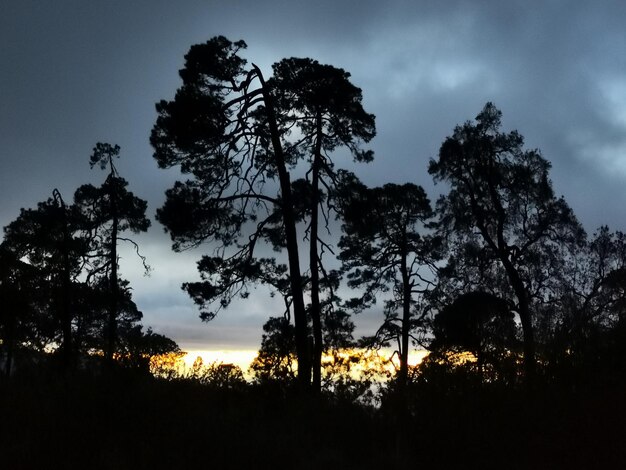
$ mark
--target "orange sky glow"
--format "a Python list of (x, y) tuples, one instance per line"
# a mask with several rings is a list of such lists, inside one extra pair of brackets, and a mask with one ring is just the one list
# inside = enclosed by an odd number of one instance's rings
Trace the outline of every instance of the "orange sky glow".
[[(213, 363), (232, 364), (241, 368), (245, 375), (249, 377), (247, 370), (259, 351), (245, 348), (240, 350), (192, 350), (186, 351), (184, 355), (177, 360), (175, 367), (189, 370), (200, 357), (203, 365), (208, 365)], [(399, 367), (398, 357), (390, 350), (384, 349), (367, 355), (370, 368), (382, 368), (392, 373), (395, 368)], [(412, 350), (409, 354), (409, 364), (412, 366), (418, 365), (427, 355), (429, 351), (421, 350)], [(330, 356), (323, 358), (323, 361), (329, 361), (333, 359)], [(349, 354), (348, 350), (343, 354)]]

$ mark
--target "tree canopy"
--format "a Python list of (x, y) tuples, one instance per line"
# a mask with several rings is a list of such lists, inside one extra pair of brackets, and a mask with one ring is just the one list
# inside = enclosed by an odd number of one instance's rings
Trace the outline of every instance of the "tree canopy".
[[(535, 367), (535, 342), (534, 327), (536, 306), (548, 299), (545, 288), (559, 269), (564, 258), (564, 251), (584, 241), (584, 231), (564, 199), (555, 196), (549, 176), (550, 163), (544, 159), (539, 151), (524, 149), (522, 136), (516, 131), (501, 133), (501, 113), (492, 103), (487, 103), (474, 122), (468, 122), (455, 128), (453, 135), (447, 138), (442, 145), (437, 160), (430, 160), (429, 171), (435, 180), (447, 183), (451, 190), (437, 201), (438, 224), (441, 235), (455, 245), (459, 245), (478, 253), (484, 267), (486, 262), (497, 269), (497, 275), (506, 280), (505, 291), (500, 293), (504, 297), (515, 301), (515, 310), (520, 319), (524, 336), (524, 353), (527, 377), (532, 378)], [(466, 260), (456, 258), (454, 262), (461, 263)]]
[[(180, 75), (183, 81), (173, 101), (157, 103), (158, 116), (151, 139), (157, 161), (162, 168), (179, 165), (182, 172), (192, 177), (167, 191), (167, 201), (156, 215), (169, 231), (176, 250), (208, 241), (216, 244), (213, 256), (204, 256), (198, 265), (203, 281), (184, 284), (184, 288), (202, 308), (201, 318), (209, 320), (235, 297), (248, 295), (248, 284), (258, 282), (268, 284), (285, 296), (294, 313), (299, 376), (304, 387), (311, 381), (311, 354), (308, 346), (307, 315), (303, 294), (305, 288), (299, 262), (299, 243), (296, 224), (309, 214), (311, 305), (308, 311), (313, 320), (314, 340), (314, 379), (318, 388), (322, 346), (319, 265), (319, 209), (324, 198), (322, 188), (332, 186), (335, 173), (328, 153), (339, 146), (347, 146), (357, 160), (370, 161), (373, 153), (361, 150), (360, 143), (369, 141), (374, 135), (374, 117), (362, 110), (360, 89), (351, 84), (345, 71), (307, 59), (284, 59), (273, 66), (273, 76), (266, 81), (259, 68), (246, 62), (239, 54), (247, 45), (242, 41), (233, 43), (223, 37), (216, 37), (203, 44), (192, 46)], [(269, 257), (257, 257), (259, 242), (267, 242), (276, 249), (287, 248), (288, 268)], [(291, 172), (303, 158), (311, 162), (311, 180), (291, 181)], [(216, 301), (217, 309), (208, 309)]]
[(369, 188), (351, 178), (346, 178), (339, 197), (344, 222), (343, 227), (344, 234), (338, 244), (341, 249), (340, 258), (347, 273), (348, 287), (364, 288), (363, 296), (350, 299), (348, 306), (360, 310), (375, 304), (378, 293), (391, 291), (391, 298), (385, 302), (385, 320), (373, 339), (374, 344), (388, 345), (390, 341), (397, 341), (397, 349), (400, 359), (400, 384), (405, 385), (408, 373), (408, 356), (411, 339), (427, 313), (422, 297), (436, 282), (435, 264), (439, 259), (438, 241), (428, 234), (426, 226), (433, 214), (429, 201), (422, 187), (409, 183), (401, 185), (388, 183), (381, 187)]

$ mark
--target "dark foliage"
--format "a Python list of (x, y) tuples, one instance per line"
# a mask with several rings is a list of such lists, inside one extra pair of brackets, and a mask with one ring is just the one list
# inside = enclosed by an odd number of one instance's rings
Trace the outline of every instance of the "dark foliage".
[(360, 311), (375, 304), (379, 293), (391, 292), (384, 306), (384, 322), (374, 337), (364, 339), (368, 346), (388, 346), (393, 342), (400, 358), (400, 368), (398, 383), (403, 387), (406, 383), (408, 372), (408, 356), (411, 343), (417, 344), (416, 331), (424, 326), (423, 320), (427, 313), (423, 296), (436, 284), (436, 263), (441, 257), (439, 240), (428, 233), (426, 228), (433, 213), (429, 201), (423, 188), (410, 183), (399, 185), (389, 183), (377, 188), (368, 188), (351, 175), (343, 173), (343, 182), (337, 192), (336, 197), (344, 222), (342, 227), (344, 234), (339, 241), (340, 257), (350, 287), (363, 289), (362, 296), (350, 299), (345, 305), (349, 308)]
[[(536, 370), (535, 328), (540, 306), (550, 300), (550, 288), (569, 252), (584, 241), (585, 234), (565, 200), (555, 196), (549, 176), (550, 163), (536, 150), (523, 149), (523, 137), (516, 131), (501, 133), (501, 112), (491, 103), (487, 103), (474, 122), (468, 122), (455, 128), (453, 135), (447, 138), (442, 145), (437, 160), (431, 160), (429, 170), (436, 182), (441, 181), (451, 185), (448, 193), (437, 201), (438, 225), (441, 235), (451, 243), (453, 269), (447, 272), (462, 285), (468, 281), (464, 275), (470, 270), (473, 280), (482, 283), (476, 288), (484, 290), (486, 285), (500, 285), (503, 289), (498, 295), (508, 300), (519, 317), (523, 332), (524, 358), (527, 378), (531, 382)], [(474, 253), (471, 258), (463, 255)]]
[(416, 462), (428, 467), (445, 468), (573, 469), (582, 468), (618, 468), (626, 457), (622, 441), (626, 412), (620, 391), (605, 390), (582, 394), (565, 394), (554, 389), (533, 398), (513, 390), (468, 390), (458, 393), (433, 394), (423, 387), (412, 388), (411, 412), (404, 424), (410, 432), (400, 434), (395, 416), (384, 406), (379, 409), (365, 408), (359, 405), (328, 401), (323, 398), (309, 399), (293, 394), (277, 395), (272, 387), (250, 386), (235, 389), (204, 385), (191, 381), (166, 381), (128, 375), (105, 381), (87, 376), (66, 382), (41, 375), (15, 378), (11, 383), (0, 383), (0, 412), (3, 417), (0, 435), (3, 464), (10, 468), (39, 468), (144, 469), (225, 467), (234, 469), (297, 468), (305, 469), (324, 468), (368, 469), (412, 467)]
[[(190, 48), (180, 74), (182, 84), (172, 101), (159, 101), (151, 141), (160, 168), (178, 167), (189, 179), (174, 183), (156, 216), (171, 236), (175, 251), (209, 242), (214, 250), (197, 262), (201, 280), (182, 285), (208, 321), (236, 297), (247, 298), (252, 284), (266, 284), (286, 302), (283, 316), (270, 318), (264, 325), (261, 348), (251, 368), (251, 382), (237, 365), (217, 363), (204, 366), (200, 358), (186, 372), (154, 366), (159, 355), (180, 360), (183, 353), (174, 341), (140, 325), (142, 315), (132, 298), (130, 284), (118, 275), (118, 242), (130, 242), (148, 270), (137, 244), (123, 234), (148, 231), (147, 203), (131, 193), (115, 166), (120, 147), (98, 142), (89, 163), (109, 172), (101, 186), (81, 185), (68, 205), (57, 189), (34, 209), (25, 209), (5, 228), (0, 255), (0, 468), (158, 469), (163, 468), (513, 468), (622, 468), (625, 460), (626, 391), (626, 235), (603, 226), (589, 240), (564, 198), (556, 197), (549, 176), (550, 164), (538, 150), (527, 150), (519, 132), (501, 132), (501, 111), (488, 102), (474, 121), (456, 127), (429, 166), (429, 173), (448, 188), (433, 210), (424, 189), (411, 183), (365, 187), (354, 174), (336, 168), (333, 153), (343, 147), (356, 162), (371, 162), (374, 153), (361, 147), (375, 136), (374, 116), (363, 110), (361, 93), (344, 70), (309, 59), (289, 58), (276, 63), (267, 82), (259, 68), (239, 56), (247, 45), (220, 36)], [(374, 336), (355, 341), (351, 314), (372, 307), (384, 298), (384, 322)], [(342, 220), (341, 270), (327, 269), (322, 257), (334, 248), (321, 234), (330, 231), (332, 213)], [(393, 375), (362, 348), (385, 348), (396, 342), (400, 365)], [(427, 343), (431, 353), (417, 366), (409, 366), (409, 348)], [(362, 289), (362, 295), (342, 303), (338, 294), (344, 274), (349, 288)], [(308, 244), (308, 267), (300, 272), (298, 228)], [(261, 243), (287, 255), (287, 264), (258, 254)]]

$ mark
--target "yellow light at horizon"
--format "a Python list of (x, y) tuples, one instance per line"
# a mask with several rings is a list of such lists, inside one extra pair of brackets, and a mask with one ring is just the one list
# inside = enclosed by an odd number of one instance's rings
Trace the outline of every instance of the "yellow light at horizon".
[(258, 350), (188, 350), (182, 359), (187, 367), (191, 367), (199, 356), (205, 366), (213, 363), (232, 364), (238, 366), (245, 372), (251, 364), (254, 359), (258, 354)]
[[(420, 364), (429, 353), (429, 351), (425, 350), (414, 350), (409, 352), (408, 358), (408, 362), (409, 366), (416, 366)], [(397, 364), (399, 368), (399, 360)]]
[[(241, 368), (245, 373), (259, 352), (255, 350), (244, 349), (240, 350), (229, 350), (222, 349), (218, 350), (188, 350), (182, 359), (186, 367), (192, 367), (199, 356), (205, 366), (214, 363), (233, 364)], [(413, 350), (409, 352), (408, 362), (410, 366), (414, 366), (419, 365), (429, 352), (425, 350)], [(383, 361), (388, 361), (390, 357), (395, 367), (399, 369), (399, 358), (397, 354), (394, 355), (392, 350), (383, 349), (377, 352)]]

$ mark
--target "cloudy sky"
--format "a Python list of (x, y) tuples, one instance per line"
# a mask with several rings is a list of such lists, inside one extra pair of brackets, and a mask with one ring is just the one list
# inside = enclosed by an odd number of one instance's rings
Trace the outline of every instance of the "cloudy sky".
[[(366, 111), (376, 114), (378, 135), (371, 145), (377, 155), (374, 163), (354, 169), (367, 184), (410, 181), (423, 185), (434, 200), (438, 194), (426, 171), (428, 161), (457, 124), (474, 117), (488, 100), (504, 112), (503, 128), (520, 130), (528, 147), (539, 148), (553, 164), (552, 178), (557, 194), (563, 194), (589, 232), (602, 224), (626, 231), (626, 3), (622, 1), (539, 0), (395, 1), (239, 1), (235, 0), (169, 1), (0, 0), (0, 225), (4, 226), (17, 217), (20, 207), (32, 207), (49, 197), (55, 187), (69, 200), (77, 186), (89, 182), (100, 184), (105, 174), (89, 168), (88, 157), (96, 141), (120, 144), (123, 155), (118, 167), (136, 195), (148, 200), (150, 216), (164, 201), (164, 192), (177, 177), (176, 173), (157, 169), (148, 140), (156, 116), (154, 102), (172, 98), (180, 83), (177, 72), (189, 47), (219, 34), (248, 42), (247, 58), (269, 72), (272, 63), (286, 57), (309, 57), (350, 71), (354, 84), (362, 88)], [(172, 254), (167, 236), (155, 221), (151, 232), (139, 240), (154, 270), (149, 278), (141, 276), (141, 266), (128, 251), (122, 260), (122, 274), (130, 280), (145, 323), (175, 339), (186, 349), (258, 348), (263, 321), (281, 312), (281, 303), (261, 289), (248, 302), (235, 304), (210, 324), (202, 324), (192, 303), (179, 288), (182, 281), (195, 279), (195, 263), (202, 251)], [(360, 319), (360, 332), (373, 333), (375, 314)]]

